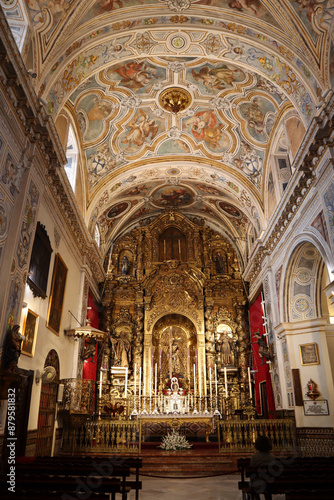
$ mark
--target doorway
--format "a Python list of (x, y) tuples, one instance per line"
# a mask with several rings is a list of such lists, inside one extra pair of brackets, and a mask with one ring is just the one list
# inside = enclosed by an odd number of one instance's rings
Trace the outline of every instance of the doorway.
[(59, 383), (59, 360), (57, 352), (55, 350), (51, 350), (48, 355), (45, 362), (44, 368), (51, 366), (55, 368), (56, 372), (56, 376), (50, 383), (42, 382), (40, 401), (38, 420), (37, 436), (36, 441), (36, 456), (51, 456), (52, 450), (54, 432), (57, 398), (57, 394)]

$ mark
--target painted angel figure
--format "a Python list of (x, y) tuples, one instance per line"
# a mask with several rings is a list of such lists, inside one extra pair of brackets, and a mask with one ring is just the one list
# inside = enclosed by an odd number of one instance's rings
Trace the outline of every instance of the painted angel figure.
[(147, 112), (143, 110), (139, 109), (129, 123), (130, 130), (128, 136), (122, 139), (122, 143), (131, 145), (131, 143), (139, 147), (143, 145), (146, 140), (151, 136), (151, 140), (153, 140), (158, 132), (159, 126), (155, 121), (156, 120), (151, 119)]

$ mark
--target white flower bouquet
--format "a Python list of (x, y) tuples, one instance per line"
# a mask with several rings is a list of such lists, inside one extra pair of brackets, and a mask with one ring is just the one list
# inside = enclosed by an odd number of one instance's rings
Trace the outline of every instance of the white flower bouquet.
[(158, 447), (161, 448), (167, 451), (176, 451), (185, 449), (189, 449), (193, 446), (186, 440), (185, 436), (181, 436), (177, 431), (173, 430), (172, 433), (167, 434), (163, 439), (162, 444)]

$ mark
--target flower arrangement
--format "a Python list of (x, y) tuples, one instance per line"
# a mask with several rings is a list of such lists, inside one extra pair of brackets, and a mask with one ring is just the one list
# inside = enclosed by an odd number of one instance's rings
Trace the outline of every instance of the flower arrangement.
[(185, 449), (189, 449), (193, 446), (186, 440), (185, 436), (181, 436), (177, 431), (173, 430), (172, 433), (167, 434), (163, 439), (162, 444), (158, 447), (168, 451), (176, 451)]

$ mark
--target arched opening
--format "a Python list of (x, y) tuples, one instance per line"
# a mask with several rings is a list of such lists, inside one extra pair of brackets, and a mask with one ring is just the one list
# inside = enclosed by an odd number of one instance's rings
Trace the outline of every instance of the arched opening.
[(44, 366), (44, 372), (47, 367), (53, 367), (55, 370), (55, 377), (49, 381), (47, 377), (42, 376), (41, 383), (42, 383), (40, 401), (37, 432), (36, 443), (36, 456), (51, 456), (52, 452), (55, 422), (57, 398), (57, 394), (59, 383), (59, 360), (57, 352), (53, 348), (48, 354)]
[(72, 125), (70, 125), (69, 129), (66, 152), (67, 162), (64, 168), (65, 168), (66, 173), (72, 188), (73, 192), (75, 192), (76, 181), (76, 177), (78, 158), (78, 148), (77, 143)]
[(184, 388), (190, 388), (192, 383), (191, 376), (193, 364), (197, 365), (197, 340), (196, 329), (194, 325), (189, 319), (182, 315), (178, 314), (168, 314), (157, 321), (153, 329), (152, 342), (153, 348), (152, 357), (154, 366), (156, 363), (160, 374), (160, 383), (166, 385), (172, 376), (176, 376)]
[(159, 241), (159, 261), (174, 260), (187, 261), (186, 248), (186, 238), (179, 229), (174, 227), (170, 227), (161, 234)]
[(303, 243), (295, 251), (291, 260), (290, 269), (286, 283), (286, 293), (285, 316), (287, 321), (293, 322), (311, 319), (322, 316), (321, 311), (321, 280), (324, 268), (324, 264), (320, 253), (312, 243)]

